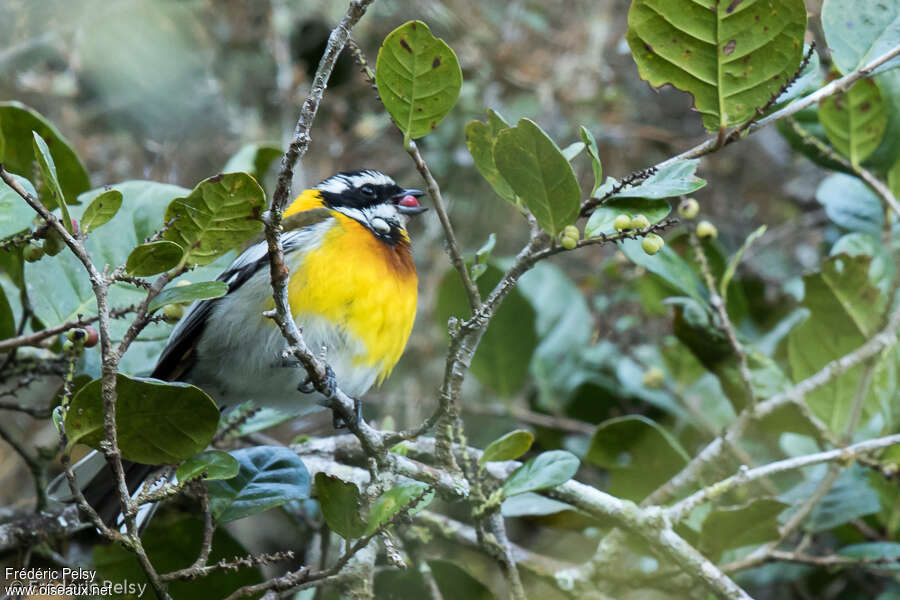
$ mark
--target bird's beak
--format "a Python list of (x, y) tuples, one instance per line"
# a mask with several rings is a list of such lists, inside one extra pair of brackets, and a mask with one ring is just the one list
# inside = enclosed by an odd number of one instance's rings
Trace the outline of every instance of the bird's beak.
[(425, 195), (423, 191), (416, 189), (406, 189), (392, 197), (396, 205), (399, 213), (407, 215), (418, 215), (428, 210), (428, 208), (420, 205), (417, 198)]

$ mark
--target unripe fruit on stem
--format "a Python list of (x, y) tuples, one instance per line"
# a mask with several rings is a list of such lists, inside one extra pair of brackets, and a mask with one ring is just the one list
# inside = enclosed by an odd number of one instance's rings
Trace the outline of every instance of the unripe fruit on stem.
[(628, 230), (631, 226), (631, 218), (626, 214), (621, 214), (616, 217), (614, 224), (614, 228), (618, 231)]
[(677, 209), (680, 216), (687, 219), (693, 219), (699, 214), (699, 203), (693, 198), (687, 198), (682, 200)]
[(713, 239), (717, 237), (717, 230), (715, 226), (709, 221), (703, 220), (698, 223), (696, 229), (696, 235), (702, 239), (710, 238), (708, 239)]
[(86, 330), (79, 328), (69, 329), (66, 336), (69, 341), (73, 342), (85, 339), (87, 335)]
[(563, 236), (561, 239), (561, 244), (565, 249), (570, 250), (577, 248), (578, 239), (573, 237)]
[(183, 316), (185, 311), (184, 307), (180, 304), (168, 304), (163, 307), (163, 312), (167, 319), (168, 320), (176, 321)]
[(577, 241), (580, 237), (580, 232), (577, 227), (573, 225), (569, 225), (564, 228), (563, 233), (563, 237), (568, 237), (573, 238)]
[(63, 352), (71, 352), (75, 347), (75, 343), (69, 340), (67, 340), (63, 343), (62, 348)]
[(64, 249), (65, 244), (60, 234), (55, 229), (51, 229), (48, 233), (43, 243), (43, 250), (47, 255), (54, 256)]
[(614, 221), (614, 228), (618, 231), (624, 231), (632, 228), (632, 218), (627, 214), (622, 213), (618, 215)]
[(661, 388), (665, 378), (663, 371), (657, 367), (652, 367), (645, 371), (642, 377), (642, 382), (645, 387), (653, 389)]
[(35, 262), (39, 260), (43, 257), (45, 253), (43, 249), (35, 243), (30, 243), (24, 247), (23, 252), (23, 257), (25, 261), (30, 262)]
[(642, 241), (642, 249), (649, 255), (655, 255), (665, 244), (664, 240), (658, 235), (654, 233), (651, 233), (646, 235)]
[(649, 227), (650, 223), (647, 217), (642, 214), (638, 214), (631, 219), (630, 224), (630, 229), (643, 229)]

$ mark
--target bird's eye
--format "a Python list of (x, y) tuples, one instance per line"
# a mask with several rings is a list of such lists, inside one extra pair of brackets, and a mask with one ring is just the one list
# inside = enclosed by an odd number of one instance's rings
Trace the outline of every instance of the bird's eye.
[(370, 184), (366, 184), (362, 186), (361, 185), (360, 190), (363, 195), (370, 198), (374, 198), (376, 195), (376, 191), (374, 187)]

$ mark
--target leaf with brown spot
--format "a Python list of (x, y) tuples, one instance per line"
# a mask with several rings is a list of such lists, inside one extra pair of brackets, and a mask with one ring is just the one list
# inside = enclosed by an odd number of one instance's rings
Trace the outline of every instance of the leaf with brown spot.
[(849, 90), (824, 99), (819, 106), (819, 119), (831, 144), (854, 165), (858, 165), (873, 153), (880, 144), (887, 128), (888, 118), (886, 106), (878, 85), (871, 79), (857, 81)]

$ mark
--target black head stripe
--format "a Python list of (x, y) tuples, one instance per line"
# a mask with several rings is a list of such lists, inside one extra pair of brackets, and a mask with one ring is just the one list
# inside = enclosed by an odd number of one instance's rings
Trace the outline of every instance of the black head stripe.
[(370, 170), (357, 170), (339, 173), (319, 183), (316, 187), (321, 193), (324, 201), (329, 207), (337, 207), (364, 208), (388, 201), (403, 190), (390, 177), (378, 171)]

